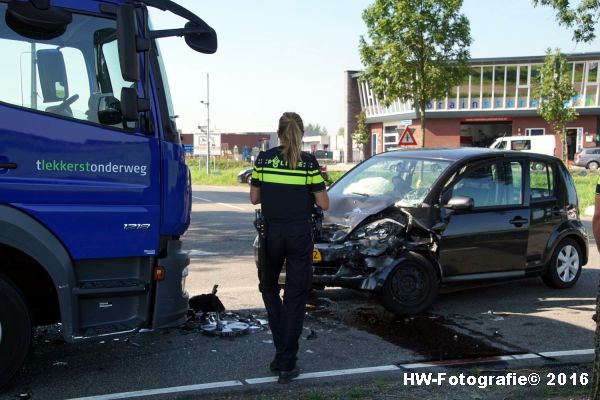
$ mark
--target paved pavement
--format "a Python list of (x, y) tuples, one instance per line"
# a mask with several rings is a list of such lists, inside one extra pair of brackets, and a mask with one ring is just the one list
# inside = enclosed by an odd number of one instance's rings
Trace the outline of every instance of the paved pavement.
[[(394, 375), (425, 363), (494, 355), (517, 355), (509, 359), (494, 359), (505, 367), (510, 362), (543, 362), (590, 361), (593, 344), (593, 314), (600, 267), (598, 253), (591, 244), (591, 257), (577, 285), (570, 290), (558, 291), (549, 289), (537, 278), (441, 295), (428, 313), (419, 317), (398, 319), (385, 312), (371, 295), (348, 290), (334, 289), (316, 291), (311, 301), (299, 354), (304, 380), (291, 384), (302, 387), (339, 380), (350, 381), (366, 374), (371, 377)], [(132, 335), (128, 337), (68, 345), (62, 343), (57, 327), (46, 327), (36, 333), (36, 344), (23, 371), (5, 391), (0, 393), (0, 399), (14, 399), (19, 393), (32, 393), (32, 399), (58, 399), (97, 396), (96, 400), (115, 398), (131, 398), (132, 394), (112, 396), (107, 394), (142, 391), (135, 396), (151, 395), (158, 398), (197, 398), (216, 391), (220, 393), (268, 390), (273, 381), (266, 367), (274, 354), (269, 331), (261, 330), (238, 338), (214, 338), (200, 334), (196, 323), (182, 328)], [(245, 316), (249, 314), (265, 318), (251, 248), (254, 232), (252, 224), (254, 207), (248, 203), (248, 186), (233, 187), (194, 187), (193, 223), (184, 238), (186, 247), (193, 255), (188, 287), (192, 295), (210, 292), (214, 283), (219, 285), (219, 296), (228, 309)]]

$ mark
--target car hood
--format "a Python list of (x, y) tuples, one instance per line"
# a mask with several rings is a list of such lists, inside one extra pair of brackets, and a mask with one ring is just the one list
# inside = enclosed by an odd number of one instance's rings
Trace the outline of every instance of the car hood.
[(364, 220), (368, 217), (385, 209), (393, 205), (396, 200), (390, 197), (373, 197), (351, 196), (330, 196), (330, 205), (329, 210), (324, 213), (323, 226), (335, 227), (338, 230), (342, 230), (349, 234), (353, 230)]

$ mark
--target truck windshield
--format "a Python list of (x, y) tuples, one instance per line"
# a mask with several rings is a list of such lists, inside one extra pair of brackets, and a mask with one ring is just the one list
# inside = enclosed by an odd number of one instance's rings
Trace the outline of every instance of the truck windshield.
[[(13, 30), (6, 24), (0, 24), (0, 52), (3, 56), (3, 61), (0, 65), (0, 102), (62, 117), (77, 119), (103, 125), (110, 125), (116, 128), (123, 128), (119, 100), (121, 88), (133, 85), (122, 80), (116, 43), (116, 20), (87, 15), (73, 14), (73, 19), (63, 34), (50, 40), (36, 40), (23, 36)], [(7, 3), (0, 3), (0, 15), (5, 16)]]

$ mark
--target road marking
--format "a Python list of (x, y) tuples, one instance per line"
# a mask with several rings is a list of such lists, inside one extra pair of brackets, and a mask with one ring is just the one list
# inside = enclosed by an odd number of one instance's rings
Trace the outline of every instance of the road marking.
[[(385, 365), (381, 366), (349, 369), (304, 373), (299, 375), (296, 380), (320, 378), (325, 377), (342, 376), (346, 375), (359, 374), (387, 371), (395, 371), (401, 369), (397, 366), (393, 365)], [(279, 379), (276, 377), (266, 377), (260, 378), (245, 379), (244, 382), (251, 384), (259, 384), (272, 382), (276, 382)]]
[(192, 198), (203, 201), (207, 202), (211, 202), (222, 206), (231, 208), (239, 210), (245, 211), (245, 209), (240, 207), (229, 204), (228, 203), (214, 202), (208, 199), (207, 199), (192, 195)]
[[(594, 355), (595, 349), (587, 349), (533, 353), (529, 353), (501, 356), (495, 356), (464, 360), (449, 360), (441, 362), (421, 363), (412, 363), (397, 365), (386, 365), (361, 368), (334, 370), (305, 373), (299, 375), (296, 380), (310, 379), (370, 373), (374, 372), (397, 371), (405, 369), (436, 368), (451, 366), (454, 367), (476, 363), (488, 363), (502, 361), (515, 361), (529, 359), (540, 359), (544, 357), (555, 357), (553, 358), (582, 355)], [(233, 387), (248, 385), (253, 385), (276, 382), (278, 378), (275, 376), (254, 378), (239, 380), (216, 382), (195, 385), (181, 386), (158, 389), (144, 390), (70, 399), (68, 400), (111, 400), (131, 398), (187, 392), (196, 392), (211, 389)]]
[(189, 257), (190, 256), (192, 257), (197, 256), (208, 256), (217, 255), (220, 253), (204, 251), (200, 250), (190, 249), (192, 250), (188, 250)]
[(244, 384), (240, 381), (237, 380), (233, 381), (229, 381), (201, 384), (155, 389), (118, 393), (88, 397), (74, 398), (68, 400), (108, 400), (123, 399), (157, 395), (206, 390), (209, 389), (222, 388), (238, 386), (242, 386)]

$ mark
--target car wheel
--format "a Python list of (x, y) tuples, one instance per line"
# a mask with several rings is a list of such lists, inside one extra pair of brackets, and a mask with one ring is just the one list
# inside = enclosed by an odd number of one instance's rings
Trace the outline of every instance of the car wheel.
[(24, 361), (31, 345), (32, 331), (32, 324), (29, 309), (27, 304), (19, 290), (10, 283), (7, 279), (0, 275), (0, 322), (0, 387), (7, 383), (20, 368)]
[(599, 168), (600, 164), (596, 161), (590, 161), (587, 165), (586, 167), (591, 170), (597, 170)]
[(439, 283), (437, 274), (432, 264), (422, 256), (415, 254), (411, 254), (392, 271), (387, 278), (379, 294), (379, 299), (383, 306), (391, 312), (397, 315), (409, 315), (421, 313), (431, 305), (437, 296), (439, 289)]
[(543, 281), (550, 287), (560, 289), (569, 288), (575, 285), (581, 273), (582, 267), (582, 255), (579, 244), (574, 239), (564, 239), (559, 244), (555, 250), (544, 274), (542, 277)]

